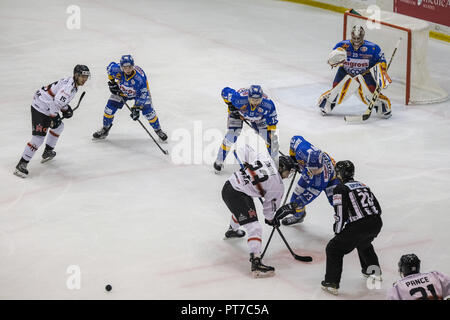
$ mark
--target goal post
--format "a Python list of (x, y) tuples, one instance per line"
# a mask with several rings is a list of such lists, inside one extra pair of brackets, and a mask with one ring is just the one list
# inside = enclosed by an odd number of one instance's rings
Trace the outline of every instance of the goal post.
[(352, 27), (357, 24), (363, 26), (365, 30), (365, 40), (378, 44), (386, 56), (389, 56), (392, 52), (398, 39), (402, 39), (396, 56), (388, 72), (394, 82), (387, 89), (383, 91), (395, 98), (403, 100), (406, 105), (411, 104), (422, 104), (442, 102), (449, 98), (448, 93), (441, 89), (437, 83), (430, 77), (426, 63), (429, 32), (429, 24), (422, 20), (391, 12), (384, 11), (380, 11), (376, 13), (378, 19), (374, 19), (374, 12), (366, 10), (360, 10), (356, 11), (352, 9), (344, 12), (343, 31), (343, 39), (350, 39)]

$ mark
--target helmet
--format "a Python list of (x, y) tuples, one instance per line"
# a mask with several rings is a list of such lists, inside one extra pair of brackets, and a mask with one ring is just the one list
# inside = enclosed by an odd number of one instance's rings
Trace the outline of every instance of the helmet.
[(83, 65), (77, 64), (74, 68), (73, 72), (74, 76), (77, 74), (90, 77), (90, 73), (89, 68), (85, 65)]
[(400, 274), (404, 276), (420, 272), (420, 261), (418, 257), (414, 254), (406, 254), (401, 257), (399, 262), (398, 265)]
[(339, 178), (344, 182), (345, 182), (349, 181), (353, 179), (355, 169), (353, 164), (351, 161), (347, 160), (343, 160), (336, 163), (335, 168), (336, 173)]
[(290, 171), (296, 167), (296, 165), (293, 159), (289, 156), (280, 156), (279, 159), (279, 171), (280, 173), (284, 171)]
[(363, 27), (359, 25), (354, 25), (356, 26), (353, 26), (351, 34), (351, 41), (353, 45), (354, 46), (359, 48), (364, 42), (364, 40), (365, 32)]
[(320, 168), (323, 166), (323, 152), (319, 150), (313, 150), (308, 153), (307, 163), (306, 166), (313, 169)]
[(129, 66), (134, 66), (134, 60), (132, 56), (130, 55), (123, 55), (120, 60), (120, 65), (121, 67), (131, 65)]
[(258, 99), (263, 97), (263, 91), (261, 87), (262, 86), (256, 85), (251, 85), (249, 89), (249, 94), (247, 95), (251, 98), (255, 98)]
[(262, 101), (263, 97), (263, 91), (260, 85), (251, 85), (248, 91), (248, 95), (249, 103), (254, 106), (255, 106), (259, 105)]

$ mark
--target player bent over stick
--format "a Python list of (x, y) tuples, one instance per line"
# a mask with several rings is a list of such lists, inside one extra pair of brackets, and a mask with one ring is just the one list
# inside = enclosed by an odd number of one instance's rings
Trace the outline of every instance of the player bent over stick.
[(235, 172), (226, 182), (222, 190), (222, 198), (229, 209), (232, 213), (229, 230), (225, 233), (225, 238), (233, 238), (245, 236), (245, 232), (238, 227), (242, 226), (248, 231), (248, 237), (247, 242), (250, 254), (251, 270), (254, 277), (261, 277), (273, 275), (275, 269), (273, 267), (264, 265), (261, 260), (262, 234), (262, 227), (258, 220), (254, 202), (252, 197), (264, 198), (262, 201), (264, 215), (266, 223), (270, 225), (279, 224), (277, 217), (282, 214), (286, 214), (287, 207), (284, 206), (279, 209), (284, 190), (282, 179), (288, 178), (293, 171), (295, 164), (289, 156), (280, 156), (279, 161), (279, 168), (277, 169), (273, 160), (267, 155), (257, 154), (250, 146), (246, 145), (240, 152), (245, 155), (242, 158), (243, 166), (240, 170)]
[(109, 80), (108, 84), (111, 95), (104, 110), (103, 123), (103, 127), (92, 135), (94, 139), (106, 139), (113, 124), (114, 116), (117, 110), (122, 108), (126, 100), (135, 100), (135, 104), (131, 109), (131, 118), (136, 121), (139, 117), (141, 110), (143, 115), (148, 121), (150, 125), (161, 140), (166, 141), (168, 137), (161, 127), (157, 116), (152, 104), (152, 100), (146, 75), (140, 67), (134, 64), (134, 60), (131, 55), (121, 56), (120, 65), (112, 61), (108, 66), (107, 71)]
[[(351, 40), (345, 40), (338, 43), (330, 54), (328, 62), (332, 67), (339, 66), (339, 67), (333, 82), (333, 88), (323, 93), (319, 99), (318, 105), (323, 115), (329, 114), (336, 106), (344, 101), (356, 91), (358, 97), (364, 104), (369, 105), (377, 85), (382, 89), (386, 89), (392, 81), (387, 73), (387, 67), (384, 54), (378, 45), (364, 39), (365, 32), (362, 26), (357, 26), (352, 27)], [(380, 94), (374, 105), (376, 111), (379, 116), (386, 119), (391, 117), (391, 103), (387, 96)]]
[[(73, 99), (77, 92), (79, 87), (84, 85), (90, 76), (90, 72), (87, 66), (83, 65), (76, 65), (73, 72), (73, 76), (61, 79), (39, 89), (35, 94), (31, 107), (32, 129), (32, 138), (27, 144), (20, 160), (16, 167), (14, 174), (20, 177), (24, 178), (28, 176), (28, 171), (27, 166), (29, 162), (33, 157), (35, 153), (42, 144), (47, 136), (45, 149), (42, 155), (42, 163), (46, 162), (52, 159), (57, 155), (54, 149), (64, 128), (64, 124), (61, 119), (72, 117), (73, 111), (69, 103)], [(62, 117), (58, 114), (62, 112)]]
[(290, 147), (289, 154), (297, 164), (297, 169), (300, 175), (297, 185), (290, 199), (290, 203), (296, 204), (296, 212), (291, 216), (287, 217), (282, 221), (283, 225), (290, 225), (303, 222), (306, 215), (306, 205), (310, 203), (319, 196), (324, 190), (331, 206), (333, 203), (333, 190), (338, 183), (336, 176), (334, 167), (335, 163), (334, 159), (325, 152), (322, 151), (314, 146), (301, 136), (292, 136), (290, 143)]
[(278, 138), (276, 134), (277, 115), (274, 103), (264, 94), (260, 85), (251, 85), (250, 88), (244, 88), (237, 90), (226, 87), (223, 89), (221, 94), (224, 101), (228, 107), (228, 115), (227, 126), (228, 130), (219, 149), (216, 160), (213, 165), (216, 173), (220, 172), (223, 168), (223, 164), (232, 146), (237, 140), (243, 128), (243, 119), (249, 122), (252, 127), (264, 140), (268, 151), (277, 166), (278, 164), (278, 153), (279, 147), (278, 142)]

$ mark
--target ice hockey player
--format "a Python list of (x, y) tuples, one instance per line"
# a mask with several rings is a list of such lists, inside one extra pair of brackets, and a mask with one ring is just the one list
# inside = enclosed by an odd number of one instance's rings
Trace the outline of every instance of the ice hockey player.
[(218, 152), (217, 158), (213, 165), (216, 173), (220, 172), (223, 168), (223, 164), (230, 150), (231, 146), (235, 143), (241, 132), (243, 127), (243, 119), (249, 122), (254, 130), (264, 139), (269, 153), (277, 166), (279, 145), (278, 144), (278, 137), (276, 133), (276, 126), (278, 122), (277, 115), (274, 103), (263, 92), (261, 86), (257, 85), (251, 85), (250, 88), (244, 88), (237, 90), (226, 87), (223, 89), (221, 94), (224, 101), (228, 107), (228, 115), (227, 126), (228, 130)]
[(377, 199), (368, 186), (363, 183), (354, 180), (354, 166), (352, 162), (348, 160), (336, 162), (336, 174), (341, 183), (334, 188), (333, 195), (334, 216), (335, 222), (333, 227), (335, 235), (328, 243), (326, 249), (326, 272), (324, 281), (321, 282), (322, 289), (337, 296), (342, 272), (344, 255), (348, 254), (356, 248), (357, 249), (363, 276), (372, 277), (381, 282), (381, 269), (372, 242), (379, 233), (382, 227), (381, 215), (382, 211)]
[[(44, 141), (47, 135), (45, 150), (42, 155), (42, 163), (46, 162), (52, 159), (57, 155), (54, 149), (64, 128), (64, 124), (62, 120), (72, 117), (73, 111), (69, 103), (77, 93), (79, 87), (84, 85), (90, 76), (90, 72), (87, 66), (83, 65), (76, 65), (73, 72), (73, 76), (67, 77), (54, 82), (48, 85), (44, 86), (35, 93), (31, 107), (32, 134), (32, 138), (27, 144), (20, 160), (16, 167), (14, 174), (23, 178), (27, 177), (28, 173), (27, 165)], [(59, 115), (61, 111), (62, 117)]]
[[(336, 44), (329, 56), (328, 63), (332, 68), (339, 65), (339, 67), (333, 82), (333, 88), (322, 94), (318, 101), (318, 105), (323, 115), (330, 113), (337, 104), (341, 104), (345, 99), (357, 91), (357, 96), (365, 105), (369, 104), (377, 85), (384, 89), (392, 82), (387, 72), (387, 67), (384, 54), (378, 45), (364, 39), (365, 32), (362, 26), (357, 25), (352, 28), (351, 36), (351, 40), (345, 40)], [(389, 99), (381, 93), (375, 104), (374, 108), (379, 116), (386, 119), (391, 117), (391, 104)]]
[(291, 197), (290, 203), (297, 203), (296, 212), (291, 216), (287, 217), (282, 221), (283, 225), (290, 225), (303, 222), (306, 215), (306, 205), (310, 203), (324, 190), (331, 206), (332, 202), (333, 189), (338, 183), (335, 174), (334, 166), (335, 162), (329, 155), (314, 146), (301, 136), (292, 136), (290, 143), (289, 155), (297, 162), (300, 175), (297, 185)]
[(153, 106), (147, 78), (145, 73), (139, 66), (135, 66), (133, 57), (130, 55), (123, 55), (120, 60), (120, 65), (114, 62), (110, 63), (107, 68), (108, 77), (109, 81), (108, 84), (111, 95), (104, 110), (103, 123), (103, 127), (92, 135), (94, 139), (105, 139), (108, 135), (113, 123), (114, 117), (117, 110), (122, 108), (125, 101), (131, 100), (135, 100), (130, 116), (134, 120), (138, 120), (141, 110), (143, 115), (148, 121), (150, 125), (161, 140), (166, 141), (168, 137), (161, 127), (157, 116)]
[(401, 257), (398, 266), (401, 279), (394, 283), (392, 287), (388, 289), (387, 300), (437, 300), (450, 299), (450, 277), (447, 276), (437, 271), (433, 271), (425, 273), (420, 273), (420, 264), (421, 262), (415, 254), (406, 254)]
[(287, 210), (295, 210), (288, 206), (279, 207), (284, 191), (284, 187), (282, 179), (287, 178), (293, 171), (295, 164), (289, 156), (280, 156), (279, 161), (279, 168), (277, 169), (274, 162), (268, 154), (258, 154), (246, 144), (245, 147), (240, 149), (243, 165), (242, 169), (235, 172), (226, 182), (222, 190), (222, 198), (232, 214), (229, 228), (225, 235), (226, 238), (239, 238), (245, 236), (245, 231), (239, 229), (239, 226), (243, 226), (248, 232), (248, 237), (247, 242), (250, 254), (251, 270), (254, 277), (262, 277), (274, 275), (274, 267), (264, 265), (261, 260), (262, 232), (262, 227), (259, 222), (253, 198), (256, 197), (261, 199), (263, 207), (263, 213), (267, 224), (272, 225), (279, 225), (277, 215), (283, 214)]

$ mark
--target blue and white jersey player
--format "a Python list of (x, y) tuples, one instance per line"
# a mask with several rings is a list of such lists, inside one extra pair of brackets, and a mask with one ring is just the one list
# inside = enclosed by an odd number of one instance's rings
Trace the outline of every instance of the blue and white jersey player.
[(298, 170), (300, 174), (299, 180), (288, 205), (295, 208), (295, 212), (290, 216), (285, 218), (282, 222), (285, 225), (290, 225), (302, 222), (306, 214), (305, 206), (310, 203), (319, 196), (322, 191), (325, 191), (326, 195), (331, 206), (333, 206), (333, 191), (335, 187), (339, 182), (336, 176), (335, 169), (335, 160), (325, 152), (317, 148), (301, 136), (292, 136), (290, 143), (289, 155), (298, 163)]
[(237, 90), (227, 87), (223, 88), (221, 95), (228, 108), (227, 132), (219, 149), (216, 160), (214, 163), (214, 168), (217, 174), (223, 168), (223, 164), (232, 146), (237, 140), (243, 128), (243, 120), (247, 121), (256, 132), (260, 136), (264, 139), (269, 154), (278, 168), (278, 151), (279, 149), (278, 138), (276, 134), (276, 126), (278, 122), (276, 109), (272, 100), (267, 97), (259, 85), (251, 85), (250, 88), (242, 88)]
[(147, 78), (145, 72), (138, 66), (134, 64), (134, 60), (131, 55), (123, 55), (120, 60), (120, 65), (115, 62), (111, 62), (107, 68), (108, 77), (109, 81), (108, 84), (111, 94), (104, 110), (103, 123), (103, 127), (92, 135), (94, 139), (103, 139), (107, 137), (112, 126), (115, 114), (117, 110), (122, 108), (125, 102), (129, 100), (134, 100), (135, 102), (131, 109), (131, 118), (138, 121), (141, 110), (143, 116), (147, 119), (150, 125), (155, 131), (159, 138), (163, 141), (167, 140), (167, 135), (162, 130), (156, 113), (153, 107), (152, 101)]
[[(323, 115), (330, 113), (336, 105), (340, 104), (355, 92), (357, 96), (364, 104), (368, 105), (378, 84), (383, 90), (392, 82), (387, 72), (387, 66), (383, 51), (378, 45), (364, 39), (365, 32), (363, 27), (357, 25), (352, 28), (351, 36), (351, 40), (345, 40), (336, 44), (329, 56), (328, 63), (332, 68), (337, 66), (339, 67), (334, 79), (332, 88), (321, 95), (317, 104)], [(391, 117), (391, 102), (385, 95), (380, 94), (374, 106), (376, 111), (379, 116), (386, 119)]]

